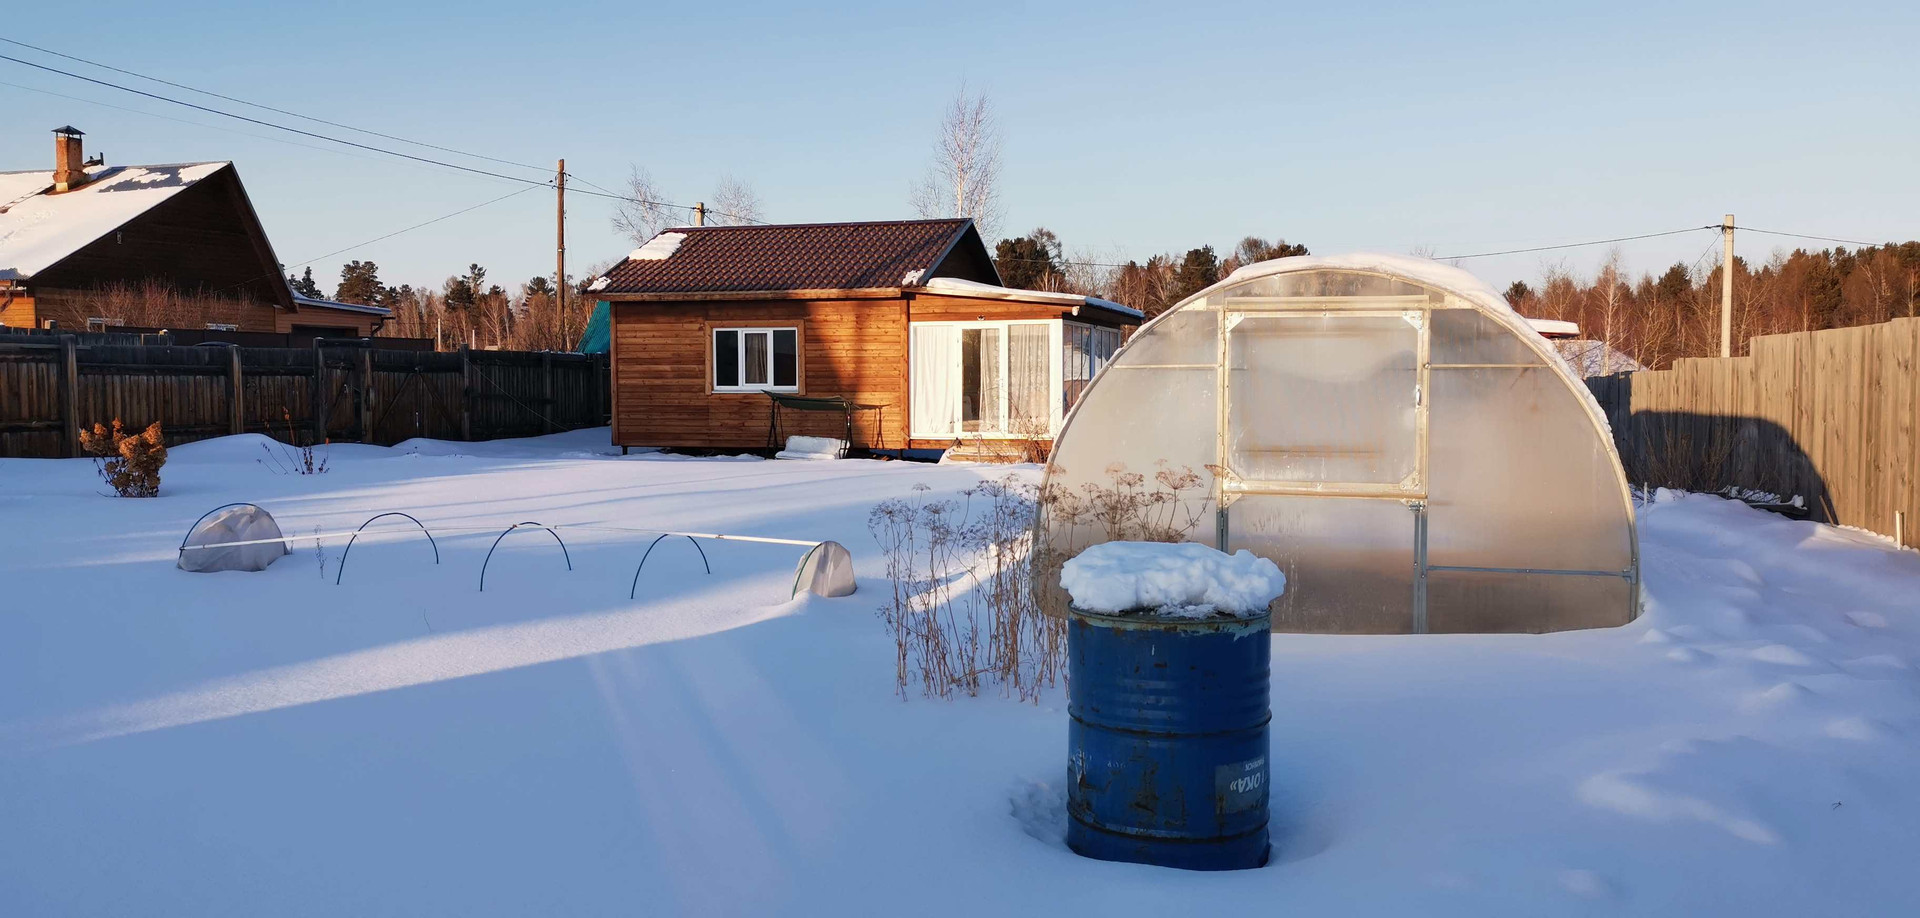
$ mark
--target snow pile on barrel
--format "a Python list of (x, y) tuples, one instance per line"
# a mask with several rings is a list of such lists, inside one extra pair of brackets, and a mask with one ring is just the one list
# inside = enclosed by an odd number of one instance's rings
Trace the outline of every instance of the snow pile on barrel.
[(1259, 615), (1284, 591), (1286, 579), (1275, 563), (1243, 549), (1229, 555), (1200, 543), (1164, 543), (1116, 541), (1093, 546), (1067, 562), (1062, 569), (1061, 586), (1069, 592), (1076, 607), (1091, 612), (1112, 614), (1146, 610), (1168, 617), (1203, 618), (1218, 614), (1240, 617)]

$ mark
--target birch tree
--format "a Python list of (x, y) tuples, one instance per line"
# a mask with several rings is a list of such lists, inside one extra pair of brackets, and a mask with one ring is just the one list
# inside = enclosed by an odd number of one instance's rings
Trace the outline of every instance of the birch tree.
[(964, 216), (973, 219), (982, 236), (990, 239), (1000, 217), (998, 178), (1000, 163), (1000, 138), (989, 100), (985, 94), (973, 95), (963, 88), (947, 108), (936, 137), (934, 160), (926, 175), (911, 187), (910, 203), (921, 218)]
[(708, 222), (713, 225), (734, 226), (761, 222), (762, 205), (757, 193), (751, 184), (732, 175), (726, 175), (720, 179), (708, 208)]
[(630, 171), (626, 192), (627, 197), (617, 202), (612, 219), (613, 227), (620, 233), (627, 236), (637, 245), (643, 244), (666, 228), (683, 223), (681, 209), (666, 204), (662, 189), (646, 169), (633, 165)]

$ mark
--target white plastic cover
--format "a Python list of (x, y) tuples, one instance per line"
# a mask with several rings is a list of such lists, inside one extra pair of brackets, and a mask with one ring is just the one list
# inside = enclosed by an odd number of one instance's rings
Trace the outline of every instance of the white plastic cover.
[(1631, 499), (1603, 416), (1583, 384), (1546, 341), (1495, 292), (1467, 272), (1416, 257), (1357, 255), (1279, 259), (1245, 267), (1145, 324), (1086, 389), (1054, 443), (1043, 494), (1044, 549), (1036, 554), (1035, 586), (1050, 611), (1065, 607), (1056, 576), (1063, 562), (1094, 543), (1146, 539), (1202, 542), (1228, 552), (1244, 547), (1279, 564), (1290, 585), (1273, 613), (1277, 630), (1359, 633), (1438, 631), (1545, 631), (1624, 624), (1636, 616), (1638, 565)]
[(851, 553), (840, 543), (826, 540), (810, 551), (801, 560), (796, 571), (794, 594), (805, 591), (828, 597), (852, 595), (856, 589)]
[[(283, 534), (270, 514), (262, 508), (251, 504), (243, 504), (218, 510), (201, 520), (188, 535), (179, 553), (177, 568), (190, 572), (237, 571), (260, 571), (291, 551), (284, 541), (264, 541), (284, 539)], [(226, 545), (237, 542), (257, 544)]]

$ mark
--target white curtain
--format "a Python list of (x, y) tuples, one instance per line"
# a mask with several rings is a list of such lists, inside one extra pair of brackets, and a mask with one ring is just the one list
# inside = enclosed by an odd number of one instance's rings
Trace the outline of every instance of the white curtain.
[(956, 412), (959, 381), (959, 329), (951, 326), (912, 325), (910, 329), (910, 375), (911, 433), (916, 436), (951, 436), (959, 433)]

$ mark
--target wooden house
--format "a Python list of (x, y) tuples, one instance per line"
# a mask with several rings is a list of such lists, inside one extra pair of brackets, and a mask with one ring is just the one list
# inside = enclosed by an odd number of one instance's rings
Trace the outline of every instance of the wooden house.
[[(116, 325), (343, 336), (369, 336), (385, 318), (387, 310), (295, 298), (232, 162), (113, 167), (82, 156), (82, 132), (67, 126), (56, 131), (53, 170), (0, 173), (0, 325), (25, 328), (102, 329)], [(154, 290), (170, 293), (156, 305)]]
[[(732, 449), (774, 446), (776, 398), (841, 399), (852, 404), (851, 446), (868, 449), (939, 449), (1050, 440), (1082, 388), (1119, 347), (1125, 329), (1142, 321), (1139, 311), (1090, 296), (1004, 288), (982, 239), (969, 219), (676, 228), (659, 234), (596, 280), (589, 289), (609, 305), (614, 441), (618, 445)], [(845, 437), (846, 418), (831, 411), (780, 411), (779, 433)]]

